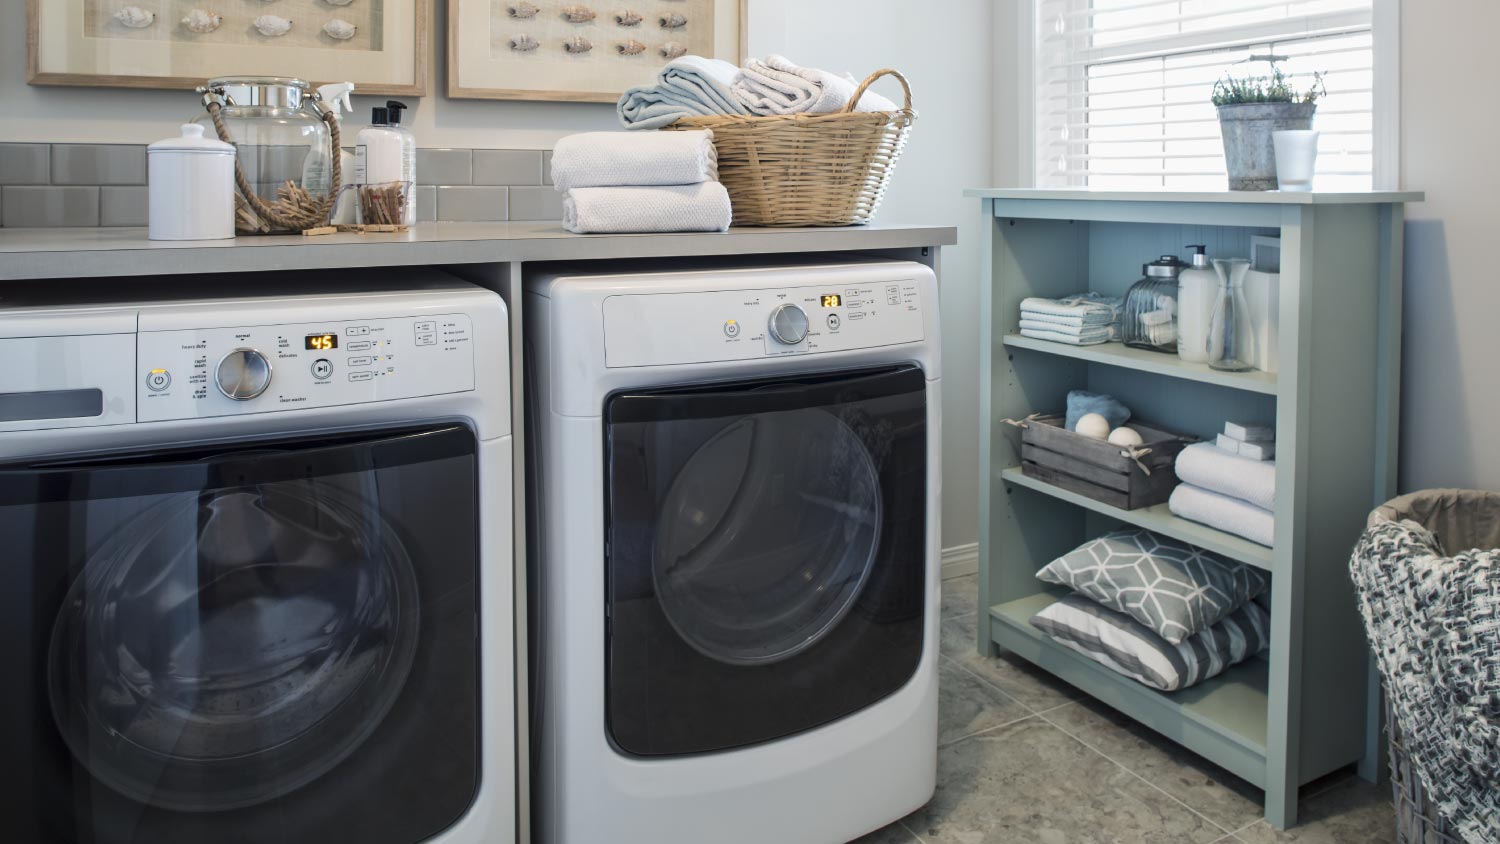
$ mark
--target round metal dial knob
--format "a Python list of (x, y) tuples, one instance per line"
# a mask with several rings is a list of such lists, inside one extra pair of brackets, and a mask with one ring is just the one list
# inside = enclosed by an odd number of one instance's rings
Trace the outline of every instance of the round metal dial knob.
[(809, 325), (808, 317), (801, 308), (793, 304), (782, 304), (773, 310), (769, 319), (768, 329), (773, 337), (782, 344), (795, 345), (802, 342), (807, 336)]
[(262, 394), (270, 385), (272, 378), (271, 365), (264, 355), (254, 349), (240, 348), (229, 353), (219, 362), (216, 373), (216, 384), (225, 397), (239, 401), (251, 400)]

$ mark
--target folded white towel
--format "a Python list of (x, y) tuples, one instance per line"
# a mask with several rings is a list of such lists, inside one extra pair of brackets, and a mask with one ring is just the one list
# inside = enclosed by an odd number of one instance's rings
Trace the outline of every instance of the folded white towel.
[(1020, 335), (1030, 338), (1081, 346), (1108, 343), (1112, 338), (1112, 333), (1107, 327), (1099, 329), (1091, 333), (1077, 334), (1032, 328), (1022, 327), (1020, 331)]
[(724, 231), (728, 229), (732, 216), (730, 199), (724, 187), (719, 182), (704, 182), (699, 184), (676, 186), (574, 188), (563, 195), (563, 222), (566, 229), (576, 233), (627, 233)]
[[(799, 66), (782, 56), (772, 54), (763, 59), (751, 59), (731, 84), (734, 95), (753, 113), (758, 115), (823, 114), (843, 111), (859, 86), (852, 77)], [(885, 97), (867, 90), (853, 110), (860, 112), (895, 111), (899, 106)]]
[(717, 180), (717, 157), (711, 131), (665, 131), (661, 132), (592, 132), (569, 135), (557, 142), (552, 159), (552, 180), (559, 192), (582, 187), (684, 185)]
[(1238, 456), (1205, 442), (1186, 447), (1178, 456), (1175, 463), (1176, 473), (1183, 482), (1244, 501), (1266, 510), (1274, 510), (1276, 477), (1275, 462), (1260, 461)]
[(1113, 340), (1113, 325), (1070, 325), (1032, 319), (1024, 312), (1019, 323), (1021, 329), (1065, 334), (1077, 337), (1095, 337), (1101, 334)]
[(1169, 500), (1169, 509), (1173, 514), (1247, 539), (1270, 548), (1274, 540), (1274, 516), (1272, 512), (1241, 500), (1207, 490), (1188, 483), (1182, 483), (1175, 488)]
[(1036, 297), (1024, 299), (1021, 303), (1021, 312), (1031, 318), (1038, 318), (1046, 316), (1076, 319), (1087, 325), (1106, 324), (1117, 321), (1122, 302), (1121, 298), (1089, 293), (1055, 299), (1049, 299)]
[(748, 110), (731, 91), (731, 85), (740, 70), (729, 62), (697, 56), (684, 56), (669, 63), (660, 71), (655, 84), (628, 88), (618, 101), (617, 109), (621, 122), (627, 129), (658, 129), (684, 117), (699, 115), (750, 114)]

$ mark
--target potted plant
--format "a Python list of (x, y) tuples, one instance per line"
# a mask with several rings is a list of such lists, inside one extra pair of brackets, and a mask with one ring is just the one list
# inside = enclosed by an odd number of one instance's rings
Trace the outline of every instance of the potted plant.
[(1272, 73), (1267, 76), (1224, 77), (1215, 84), (1212, 99), (1219, 116), (1230, 190), (1273, 190), (1278, 188), (1272, 132), (1310, 129), (1316, 109), (1316, 100), (1325, 93), (1321, 74), (1314, 74), (1313, 83), (1300, 93), (1275, 63), (1279, 57), (1251, 57), (1271, 63)]

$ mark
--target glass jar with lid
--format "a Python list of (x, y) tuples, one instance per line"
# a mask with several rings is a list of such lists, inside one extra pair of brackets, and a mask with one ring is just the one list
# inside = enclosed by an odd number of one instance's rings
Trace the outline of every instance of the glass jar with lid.
[(1168, 353), (1176, 353), (1178, 334), (1178, 277), (1188, 265), (1175, 255), (1162, 255), (1156, 260), (1142, 266), (1143, 277), (1128, 290), (1122, 309), (1121, 335), (1124, 343), (1129, 346)]
[(218, 77), (199, 87), (207, 113), (196, 119), (208, 133), (236, 146), (236, 230), (241, 233), (275, 233), (296, 231), (326, 224), (339, 180), (337, 123), (305, 81), (288, 77)]

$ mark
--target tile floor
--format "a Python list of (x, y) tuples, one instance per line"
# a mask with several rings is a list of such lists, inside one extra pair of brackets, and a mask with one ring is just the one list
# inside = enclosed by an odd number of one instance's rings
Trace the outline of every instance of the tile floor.
[(1256, 789), (1019, 660), (982, 658), (974, 648), (976, 582), (973, 575), (944, 581), (940, 687), (940, 748), (937, 792), (930, 804), (896, 823), (860, 839), (855, 844), (1272, 844), (1384, 844), (1395, 841), (1390, 793), (1342, 772), (1303, 788), (1302, 824), (1288, 832), (1276, 832), (1261, 819), (1263, 809)]

